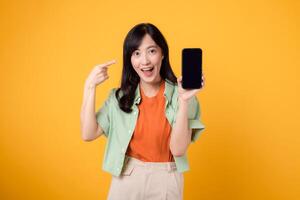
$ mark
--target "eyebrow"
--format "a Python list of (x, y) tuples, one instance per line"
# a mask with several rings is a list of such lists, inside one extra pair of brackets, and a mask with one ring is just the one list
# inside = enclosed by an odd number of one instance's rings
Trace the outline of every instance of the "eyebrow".
[[(157, 48), (159, 47), (156, 45), (151, 45), (146, 48), (147, 49), (154, 47)], [(140, 50), (139, 47), (138, 50)]]

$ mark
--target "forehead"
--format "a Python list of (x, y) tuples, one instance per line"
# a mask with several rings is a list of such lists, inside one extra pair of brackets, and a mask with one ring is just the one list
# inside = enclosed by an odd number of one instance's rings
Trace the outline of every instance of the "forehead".
[(140, 50), (149, 48), (154, 47), (158, 47), (158, 46), (155, 42), (151, 37), (150, 35), (146, 34), (143, 38), (139, 47), (137, 48), (140, 49)]

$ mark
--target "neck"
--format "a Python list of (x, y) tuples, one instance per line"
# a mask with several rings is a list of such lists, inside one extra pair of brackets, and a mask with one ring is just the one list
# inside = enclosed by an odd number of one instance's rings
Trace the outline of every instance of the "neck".
[(162, 82), (162, 81), (161, 77), (159, 80), (155, 82), (150, 84), (145, 82), (141, 81), (140, 82), (141, 87), (144, 93), (147, 97), (152, 97), (156, 95), (159, 90), (160, 86)]

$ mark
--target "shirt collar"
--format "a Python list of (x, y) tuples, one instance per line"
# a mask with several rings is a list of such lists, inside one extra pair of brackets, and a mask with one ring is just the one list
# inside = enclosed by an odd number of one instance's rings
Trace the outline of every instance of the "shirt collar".
[[(166, 98), (168, 102), (170, 102), (172, 97), (172, 95), (174, 91), (174, 85), (170, 80), (166, 79), (165, 82), (165, 86), (164, 95)], [(136, 89), (135, 91), (135, 95), (134, 104), (139, 104), (141, 100), (141, 97), (139, 87), (140, 84), (138, 84)]]

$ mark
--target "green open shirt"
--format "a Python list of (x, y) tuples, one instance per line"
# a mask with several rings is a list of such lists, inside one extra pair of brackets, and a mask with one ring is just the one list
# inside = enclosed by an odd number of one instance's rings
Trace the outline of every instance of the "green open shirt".
[[(133, 111), (131, 113), (127, 113), (121, 110), (118, 105), (118, 102), (115, 95), (117, 89), (113, 88), (110, 93), (104, 104), (96, 113), (96, 118), (98, 123), (102, 128), (107, 139), (105, 150), (105, 154), (102, 166), (103, 170), (115, 176), (119, 176), (122, 170), (125, 158), (126, 151), (129, 144), (135, 128), (139, 113), (138, 105), (141, 99), (139, 85), (136, 89), (134, 103), (132, 107)], [(174, 126), (178, 109), (178, 86), (167, 80), (166, 81), (164, 95), (166, 99), (165, 108), (165, 114), (168, 121), (172, 127)], [(190, 129), (193, 129), (192, 134), (192, 142), (195, 142), (204, 128), (204, 126), (200, 121), (200, 107), (197, 99), (195, 96), (189, 100), (188, 109), (188, 125)], [(189, 166), (186, 154), (180, 157), (174, 156), (175, 163), (178, 171), (183, 172), (189, 170)]]

